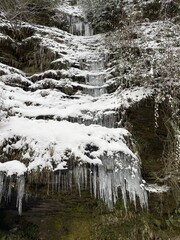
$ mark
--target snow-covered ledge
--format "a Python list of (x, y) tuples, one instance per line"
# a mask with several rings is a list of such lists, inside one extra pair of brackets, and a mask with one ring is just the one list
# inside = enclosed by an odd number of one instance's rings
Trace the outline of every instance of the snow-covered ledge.
[[(22, 197), (24, 193), (24, 173), (30, 174), (47, 170), (53, 174), (52, 184), (55, 189), (60, 189), (58, 185), (62, 185), (61, 173), (64, 174), (63, 178), (66, 182), (67, 188), (71, 187), (73, 183), (77, 185), (79, 191), (85, 187), (91, 191), (92, 195), (103, 200), (111, 210), (118, 199), (118, 189), (121, 189), (125, 208), (127, 204), (127, 192), (131, 201), (136, 205), (136, 196), (138, 196), (142, 207), (147, 207), (147, 194), (141, 176), (139, 160), (129, 147), (129, 143), (131, 140), (131, 135), (127, 130), (120, 128), (116, 129), (112, 129), (96, 125), (84, 126), (86, 125), (64, 121), (59, 122), (50, 120), (49, 121), (28, 119), (19, 117), (10, 117), (9, 119), (1, 123), (1, 131), (0, 140), (1, 146), (6, 143), (2, 150), (5, 157), (14, 151), (22, 153), (20, 161), (8, 161), (0, 164), (0, 194), (3, 195), (3, 181), (4, 175), (8, 176), (17, 175), (18, 197), (17, 197), (19, 212), (21, 214)], [(70, 170), (71, 174), (67, 174)]]

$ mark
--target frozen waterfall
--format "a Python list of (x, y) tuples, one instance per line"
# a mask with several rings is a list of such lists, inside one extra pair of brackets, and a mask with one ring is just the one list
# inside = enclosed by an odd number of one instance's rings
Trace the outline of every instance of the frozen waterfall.
[[(133, 202), (136, 207), (137, 198), (142, 208), (148, 205), (147, 194), (141, 174), (139, 158), (134, 153), (132, 136), (126, 129), (117, 127), (123, 116), (117, 94), (108, 94), (107, 83), (112, 74), (107, 69), (108, 53), (105, 47), (104, 35), (93, 35), (92, 27), (84, 16), (78, 16), (73, 13), (74, 6), (65, 6), (64, 9), (68, 23), (69, 33), (55, 28), (45, 28), (38, 26), (32, 27), (45, 49), (50, 49), (62, 62), (65, 69), (51, 70), (28, 77), (21, 71), (16, 71), (12, 68), (7, 69), (6, 74), (2, 77), (3, 81), (0, 85), (4, 90), (5, 95), (4, 107), (11, 111), (11, 115), (1, 123), (0, 130), (0, 156), (3, 161), (0, 165), (0, 200), (10, 201), (12, 188), (17, 194), (16, 206), (20, 215), (22, 214), (22, 206), (26, 183), (30, 185), (42, 181), (53, 192), (66, 191), (76, 187), (80, 195), (83, 189), (89, 190), (92, 196), (101, 200), (112, 210), (121, 195), (126, 209), (128, 202)], [(17, 81), (8, 85), (8, 80), (13, 78)], [(23, 89), (23, 84), (29, 85), (28, 92)], [(17, 156), (18, 160), (12, 160), (13, 156)], [(46, 82), (50, 81), (50, 87)], [(19, 85), (15, 84), (20, 81)]]

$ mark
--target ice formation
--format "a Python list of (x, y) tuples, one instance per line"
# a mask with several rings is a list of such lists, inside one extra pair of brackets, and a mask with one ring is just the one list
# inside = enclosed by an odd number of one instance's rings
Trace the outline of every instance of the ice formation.
[[(80, 194), (82, 189), (90, 189), (91, 194), (96, 198), (103, 200), (107, 205), (109, 209), (113, 209), (118, 199), (118, 191), (121, 189), (122, 196), (125, 208), (127, 208), (128, 197), (136, 206), (136, 197), (139, 196), (140, 203), (142, 208), (147, 207), (147, 194), (144, 190), (144, 186), (141, 182), (140, 174), (137, 160), (130, 158), (130, 163), (127, 159), (127, 157), (123, 158), (123, 155), (121, 155), (119, 160), (117, 156), (112, 156), (112, 162), (107, 166), (105, 162), (111, 158), (106, 156), (102, 160), (102, 165), (95, 164), (97, 165), (85, 165), (74, 167), (72, 171), (68, 171), (64, 170), (59, 172), (59, 174), (56, 173), (54, 177), (54, 181), (56, 184), (55, 189), (62, 189), (66, 190), (71, 189), (73, 180), (74, 181)], [(124, 160), (128, 162), (127, 167), (123, 166)], [(134, 166), (131, 169), (132, 161)]]
[(85, 18), (85, 20), (82, 20), (76, 17), (71, 16), (69, 19), (70, 29), (70, 33), (77, 35), (80, 35), (89, 36), (93, 35), (93, 31), (91, 26), (90, 25)]
[(25, 179), (23, 175), (22, 175), (18, 177), (17, 182), (18, 189), (17, 190), (17, 201), (16, 206), (18, 209), (19, 214), (21, 215), (22, 213), (22, 202), (24, 194), (25, 186)]
[(24, 194), (25, 184), (25, 179), (24, 174), (26, 173), (27, 169), (24, 164), (16, 160), (12, 160), (14, 161), (9, 161), (2, 163), (0, 163), (0, 203), (3, 196), (5, 198), (7, 202), (11, 201), (11, 195), (12, 187), (13, 189), (16, 185), (17, 191), (17, 201), (16, 206), (20, 215), (22, 214), (22, 202)]
[(0, 203), (3, 195), (4, 178), (4, 176), (3, 172), (0, 172)]
[[(0, 146), (2, 163), (0, 163), (0, 198), (11, 199), (12, 177), (16, 177), (15, 186), (17, 193), (17, 207), (20, 215), (22, 211), (22, 203), (25, 190), (25, 175), (30, 183), (34, 181), (37, 175), (41, 173), (47, 174), (46, 182), (53, 191), (68, 190), (75, 184), (79, 192), (83, 189), (89, 189), (94, 197), (102, 199), (111, 210), (118, 200), (119, 190), (121, 191), (125, 209), (129, 200), (135, 203), (138, 197), (141, 207), (147, 207), (147, 193), (141, 175), (139, 159), (133, 151), (131, 134), (127, 130), (117, 127), (122, 118), (120, 108), (127, 108), (131, 103), (135, 102), (152, 93), (150, 89), (140, 88), (121, 92), (117, 98), (117, 93), (107, 94), (107, 82), (111, 73), (106, 69), (107, 55), (105, 48), (103, 35), (92, 35), (92, 30), (83, 17), (73, 16), (71, 7), (67, 5), (60, 9), (68, 14), (70, 26), (70, 34), (58, 29), (39, 26), (31, 26), (41, 41), (41, 45), (49, 49), (60, 58), (55, 60), (51, 64), (65, 63), (69, 66), (68, 70), (51, 70), (28, 77), (21, 71), (0, 63), (0, 70), (4, 72), (0, 83), (4, 96), (3, 104), (9, 115), (0, 122)], [(7, 192), (5, 184), (6, 180), (9, 184)], [(74, 91), (68, 94), (65, 90)], [(19, 160), (14, 160), (17, 154)], [(25, 84), (27, 89), (22, 89)], [(75, 81), (71, 81), (74, 76)], [(77, 79), (82, 79), (78, 83)]]

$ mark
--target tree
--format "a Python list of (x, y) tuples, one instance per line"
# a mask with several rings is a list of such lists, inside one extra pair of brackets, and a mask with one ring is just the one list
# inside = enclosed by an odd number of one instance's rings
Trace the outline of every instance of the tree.
[[(151, 88), (154, 92), (154, 118), (155, 132), (159, 131), (162, 125), (166, 128), (167, 134), (166, 138), (164, 141), (164, 150), (162, 158), (165, 163), (165, 168), (162, 175), (168, 176), (171, 182), (174, 176), (179, 176), (180, 162), (180, 81), (179, 83), (180, 75), (180, 54), (178, 50), (179, 42), (177, 37), (180, 30), (179, 26), (169, 22), (159, 24), (156, 29), (159, 34), (153, 36), (153, 41), (160, 42), (159, 47), (145, 47), (148, 40), (142, 32), (136, 28), (132, 20), (132, 23), (125, 26), (115, 33), (112, 33), (107, 44), (113, 53), (113, 57), (112, 61), (115, 70), (113, 74), (117, 82), (116, 85), (122, 88), (130, 88), (140, 86)], [(151, 24), (148, 25), (152, 31)]]
[(40, 24), (45, 22), (46, 21), (43, 20), (47, 18), (46, 22), (49, 22), (49, 16), (49, 12), (51, 12), (54, 8), (58, 2), (60, 0), (1, 0), (0, 6), (1, 20), (5, 22), (7, 27), (9, 27), (8, 31), (14, 40), (15, 39), (19, 40), (23, 37), (22, 24), (24, 22), (35, 23)]
[(35, 18), (35, 14), (40, 11), (45, 10), (50, 10), (54, 7), (55, 7), (58, 1), (59, 0), (1, 0), (0, 7), (0, 11), (3, 12), (5, 19), (6, 19), (15, 26), (16, 24), (17, 26), (20, 22), (21, 21), (31, 21)]
[(121, 1), (119, 0), (81, 0), (81, 3), (84, 7), (87, 17), (91, 22), (95, 32), (107, 32), (107, 31), (115, 29), (123, 18), (125, 17), (125, 15), (121, 7)]

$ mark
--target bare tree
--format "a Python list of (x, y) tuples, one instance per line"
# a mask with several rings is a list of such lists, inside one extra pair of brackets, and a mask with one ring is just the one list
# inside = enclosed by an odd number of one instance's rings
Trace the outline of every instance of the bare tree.
[(16, 25), (18, 24), (22, 21), (27, 21), (31, 20), (34, 16), (34, 13), (40, 10), (45, 9), (51, 9), (56, 6), (56, 5), (58, 2), (58, 0), (1, 0), (0, 7), (0, 11), (3, 12), (4, 17), (10, 22), (14, 24), (12, 25)]
[(0, 5), (0, 12), (3, 17), (2, 22), (3, 20), (5, 21), (7, 26), (9, 25), (14, 39), (18, 38), (19, 34), (20, 34), (23, 21), (33, 23), (40, 13), (45, 10), (48, 11), (54, 8), (59, 1), (60, 0), (1, 0)]

